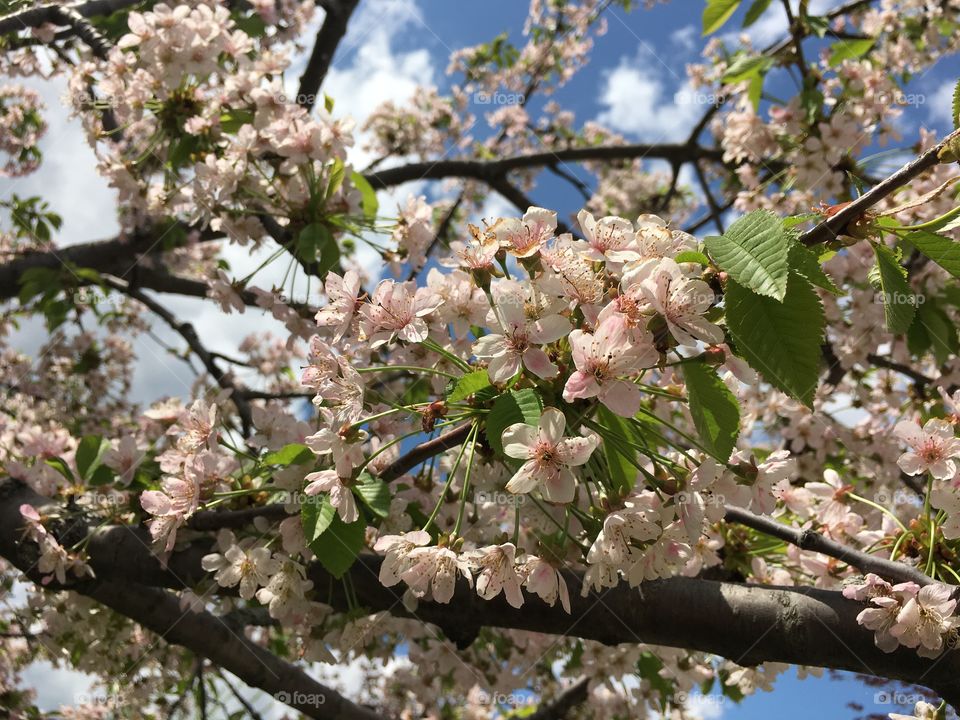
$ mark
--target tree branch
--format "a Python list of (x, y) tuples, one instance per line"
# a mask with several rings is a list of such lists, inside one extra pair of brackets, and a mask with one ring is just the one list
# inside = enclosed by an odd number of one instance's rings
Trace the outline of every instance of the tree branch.
[(330, 0), (324, 4), (326, 15), (319, 30), (308, 62), (300, 80), (297, 99), (297, 103), (309, 110), (315, 105), (317, 94), (322, 83), (328, 72), (337, 48), (346, 33), (349, 20), (360, 0)]
[(806, 245), (813, 245), (834, 240), (848, 232), (849, 227), (858, 221), (864, 213), (901, 187), (924, 172), (940, 163), (939, 153), (954, 140), (960, 138), (960, 129), (954, 131), (928, 150), (879, 183), (855, 200), (845, 206), (835, 214), (829, 217), (799, 237), (800, 242)]
[(863, 552), (834, 541), (815, 531), (795, 529), (769, 518), (759, 516), (740, 508), (726, 506), (724, 520), (743, 525), (796, 546), (802, 549), (821, 553), (840, 560), (864, 573), (872, 573), (894, 582), (914, 582), (922, 586), (933, 583), (933, 579), (914, 567)]

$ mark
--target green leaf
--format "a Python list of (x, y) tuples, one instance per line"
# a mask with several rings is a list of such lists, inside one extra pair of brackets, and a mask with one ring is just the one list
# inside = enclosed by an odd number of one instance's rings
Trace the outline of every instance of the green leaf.
[(764, 74), (758, 74), (751, 78), (748, 88), (748, 97), (755, 112), (759, 110), (760, 102), (763, 92)]
[(740, 414), (737, 399), (712, 368), (701, 362), (691, 362), (683, 365), (683, 373), (687, 389), (691, 415), (703, 445), (722, 461), (729, 459), (739, 434)]
[(386, 518), (389, 514), (390, 503), (392, 498), (387, 483), (365, 471), (360, 475), (353, 489), (355, 493), (367, 507), (379, 517)]
[(942, 267), (955, 277), (960, 278), (960, 243), (941, 235), (925, 231), (914, 231), (903, 238), (926, 256)]
[(743, 24), (744, 28), (749, 27), (757, 21), (767, 9), (771, 3), (772, 0), (755, 0), (748, 9)]
[[(634, 486), (638, 473), (635, 449), (631, 447), (633, 433), (632, 428), (628, 421), (608, 410), (605, 406), (600, 405), (597, 412), (597, 428), (604, 440), (602, 446), (613, 487), (626, 493)], [(607, 433), (614, 437), (608, 438)]]
[(792, 272), (789, 278), (783, 302), (753, 293), (733, 280), (728, 280), (725, 295), (725, 310), (727, 326), (739, 354), (772, 385), (811, 407), (818, 380), (821, 357), (821, 344), (825, 322), (822, 305), (812, 286), (801, 276)]
[(709, 35), (717, 31), (731, 16), (737, 9), (740, 4), (741, 0), (708, 0), (702, 15), (703, 36)]
[(497, 398), (493, 404), (486, 420), (485, 429), (489, 445), (499, 454), (503, 455), (502, 433), (509, 426), (518, 423), (523, 423), (536, 426), (539, 421), (543, 405), (540, 397), (533, 389), (523, 389), (506, 393)]
[(285, 446), (279, 450), (271, 452), (264, 456), (263, 463), (269, 465), (274, 465), (287, 466), (295, 464), (302, 464), (313, 461), (315, 457), (314, 453), (305, 445), (298, 443), (292, 443)]
[(328, 496), (324, 495), (306, 496), (301, 504), (301, 521), (306, 541), (310, 544), (322, 535), (330, 526), (337, 512), (332, 505)]
[(45, 463), (55, 469), (66, 479), (71, 483), (75, 483), (75, 478), (73, 473), (68, 464), (61, 457), (54, 457), (45, 459)]
[(791, 270), (802, 276), (813, 285), (836, 295), (843, 295), (841, 291), (823, 269), (817, 256), (812, 252), (798, 243), (793, 243), (789, 253), (789, 260)]
[(740, 284), (758, 294), (768, 296), (782, 301), (786, 292), (789, 272), (788, 257), (791, 241), (780, 220), (770, 212), (758, 210), (738, 219), (722, 236), (707, 237), (704, 244), (718, 266)]
[(773, 60), (763, 55), (747, 55), (746, 54), (738, 57), (729, 67), (722, 77), (723, 84), (730, 84), (740, 82), (764, 74), (773, 64)]
[(353, 170), (350, 176), (352, 184), (360, 191), (362, 199), (361, 204), (364, 214), (368, 218), (372, 219), (376, 217), (379, 207), (379, 203), (374, 189), (363, 175)]
[(110, 484), (116, 479), (116, 473), (106, 465), (100, 464), (96, 468), (90, 475), (88, 479), (87, 484), (91, 486), (101, 486)]
[(677, 263), (685, 263), (689, 262), (696, 263), (706, 266), (710, 266), (710, 259), (704, 254), (700, 252), (687, 250), (680, 253), (673, 259)]
[(853, 39), (841, 40), (833, 44), (829, 58), (828, 63), (830, 67), (835, 67), (841, 64), (844, 60), (860, 58), (869, 52), (875, 44), (875, 40), (871, 38), (864, 39)]
[(335, 577), (340, 578), (352, 566), (364, 544), (365, 538), (366, 523), (362, 517), (353, 523), (347, 524), (342, 521), (338, 515), (334, 516), (327, 529), (308, 544), (323, 567)]
[(323, 223), (318, 222), (305, 226), (299, 235), (297, 242), (297, 255), (305, 261), (317, 263), (316, 273), (322, 277), (339, 262), (340, 254), (340, 249), (329, 228)]
[(820, 16), (807, 16), (805, 19), (805, 23), (810, 30), (819, 38), (824, 38), (831, 28), (830, 22), (828, 18)]
[(952, 117), (955, 129), (960, 129), (960, 81), (959, 79), (954, 89), (952, 101)]
[(882, 294), (887, 328), (894, 334), (906, 333), (913, 321), (916, 310), (916, 298), (907, 280), (906, 270), (900, 265), (894, 252), (885, 245), (874, 245), (877, 262), (877, 273)]
[(88, 435), (83, 437), (78, 445), (75, 456), (77, 469), (81, 477), (85, 480), (89, 480), (97, 466), (98, 466), (103, 455), (109, 448), (109, 443), (99, 436), (93, 435)]
[(447, 397), (447, 402), (455, 402), (463, 400), (477, 392), (491, 386), (489, 378), (489, 374), (487, 370), (479, 370), (466, 374), (457, 380), (453, 389)]
[(931, 350), (938, 364), (942, 364), (948, 361), (952, 355), (956, 355), (958, 351), (958, 344), (957, 329), (945, 312), (932, 301), (918, 305), (916, 319), (911, 328), (918, 327), (917, 332), (922, 332), (926, 339), (927, 347)]

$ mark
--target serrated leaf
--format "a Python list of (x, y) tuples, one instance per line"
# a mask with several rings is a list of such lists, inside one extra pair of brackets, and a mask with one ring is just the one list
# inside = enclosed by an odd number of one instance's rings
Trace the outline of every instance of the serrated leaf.
[(772, 385), (811, 407), (818, 380), (821, 357), (821, 343), (825, 321), (821, 303), (812, 286), (801, 276), (791, 272), (783, 301), (755, 294), (734, 280), (728, 280), (725, 293), (725, 310), (727, 326), (739, 354)]
[(771, 3), (772, 0), (754, 0), (754, 1), (747, 11), (743, 24), (744, 28), (751, 26), (758, 20), (767, 9)]
[(905, 269), (900, 265), (894, 252), (885, 245), (874, 245), (877, 262), (877, 274), (883, 299), (886, 323), (890, 333), (901, 334), (907, 332), (913, 320), (916, 310), (916, 298), (907, 280)]
[(813, 285), (836, 295), (843, 295), (841, 291), (823, 269), (817, 256), (812, 252), (798, 243), (794, 243), (789, 252), (789, 261), (791, 270), (802, 276)]
[(362, 517), (353, 523), (346, 524), (335, 514), (327, 529), (309, 544), (310, 547), (323, 567), (336, 578), (340, 578), (353, 565), (361, 549), (364, 545), (366, 524)]
[(780, 220), (770, 212), (758, 210), (738, 219), (722, 236), (707, 237), (704, 244), (717, 265), (741, 285), (758, 294), (782, 300), (786, 292), (789, 269), (788, 257), (791, 241)]
[(916, 231), (907, 235), (904, 239), (915, 247), (923, 254), (946, 270), (955, 277), (960, 278), (960, 243), (939, 234), (925, 231)]
[(479, 370), (467, 374), (458, 379), (455, 384), (453, 389), (447, 397), (447, 402), (456, 402), (464, 399), (483, 389), (491, 386), (488, 370)]
[(263, 464), (274, 465), (287, 466), (295, 464), (302, 464), (313, 461), (315, 457), (314, 453), (305, 445), (298, 443), (291, 443), (278, 450), (267, 454), (263, 459)]
[(869, 52), (875, 44), (875, 40), (871, 38), (863, 39), (851, 39), (841, 40), (833, 44), (828, 61), (829, 67), (835, 67), (841, 64), (844, 60), (860, 58)]
[(75, 457), (77, 469), (80, 477), (88, 481), (98, 466), (103, 455), (109, 447), (109, 443), (99, 436), (93, 435), (87, 435), (81, 439), (77, 447)]
[(301, 522), (306, 540), (310, 544), (322, 535), (331, 524), (337, 512), (327, 495), (317, 495), (313, 496), (305, 496), (301, 505)]
[(690, 362), (683, 365), (683, 373), (687, 389), (690, 411), (699, 436), (704, 446), (720, 460), (725, 461), (729, 458), (739, 434), (740, 414), (738, 403), (734, 395), (713, 369), (700, 362)]
[(361, 474), (353, 487), (355, 493), (367, 507), (379, 517), (385, 518), (389, 515), (390, 503), (392, 498), (387, 483), (365, 471)]
[(707, 0), (706, 6), (702, 15), (702, 35), (707, 36), (717, 31), (732, 15), (737, 9), (740, 4), (741, 0)]
[(516, 423), (522, 423), (537, 426), (543, 407), (541, 397), (533, 389), (523, 389), (516, 391), (511, 391), (498, 397), (492, 406), (486, 420), (485, 429), (489, 445), (499, 454), (503, 455), (502, 433), (509, 426)]

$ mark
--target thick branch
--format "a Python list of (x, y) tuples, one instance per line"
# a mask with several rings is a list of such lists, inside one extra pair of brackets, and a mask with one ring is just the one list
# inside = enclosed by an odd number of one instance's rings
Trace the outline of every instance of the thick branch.
[[(699, 578), (676, 577), (642, 584), (637, 588), (619, 587), (581, 596), (582, 576), (568, 571), (564, 575), (572, 593), (570, 616), (558, 604), (551, 608), (528, 594), (523, 608), (513, 609), (502, 596), (492, 601), (482, 600), (463, 578), (458, 583), (453, 600), (449, 605), (422, 601), (412, 614), (398, 600), (402, 589), (382, 587), (378, 579), (381, 558), (362, 555), (348, 572), (352, 594), (363, 607), (431, 622), (460, 644), (467, 644), (481, 627), (505, 628), (584, 638), (607, 644), (646, 643), (715, 653), (746, 666), (768, 661), (824, 667), (865, 673), (929, 686), (953, 704), (960, 702), (960, 657), (952, 653), (935, 660), (924, 659), (908, 648), (885, 654), (874, 645), (872, 632), (858, 625), (855, 617), (865, 605), (845, 598), (839, 592), (809, 587), (776, 587), (712, 581)], [(173, 554), (165, 568), (144, 545), (141, 528), (115, 527), (96, 530), (87, 546), (93, 568), (101, 580), (178, 588), (206, 577), (199, 560), (209, 547), (209, 540)], [(42, 509), (51, 503), (19, 482), (9, 479), (0, 482), (0, 554), (23, 569), (37, 549), (20, 542), (24, 527), (17, 508), (24, 502)], [(343, 583), (337, 582), (316, 563), (307, 572), (315, 587), (324, 588), (324, 600), (343, 612), (352, 607)], [(139, 611), (135, 601), (125, 609)]]

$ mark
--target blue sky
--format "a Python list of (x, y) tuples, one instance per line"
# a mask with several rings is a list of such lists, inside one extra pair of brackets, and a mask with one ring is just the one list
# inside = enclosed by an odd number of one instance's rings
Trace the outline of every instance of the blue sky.
[[(609, 11), (608, 32), (595, 46), (590, 64), (553, 97), (576, 114), (578, 122), (599, 118), (631, 140), (653, 142), (683, 139), (702, 109), (675, 103), (675, 94), (683, 90), (686, 63), (698, 60), (701, 0), (677, 0), (626, 15), (619, 8)], [(506, 29), (518, 41), (527, 6), (522, 0), (364, 0), (324, 88), (337, 100), (337, 113), (353, 113), (362, 119), (379, 101), (408, 99), (418, 84), (448, 85), (444, 74), (450, 50), (486, 41)], [(48, 161), (33, 177), (0, 181), (0, 193), (41, 194), (64, 216), (63, 244), (107, 238), (115, 233), (113, 194), (93, 171), (93, 155), (85, 146), (77, 123), (65, 119), (58, 100), (63, 83), (28, 81), (40, 89), (48, 104), (51, 129), (43, 143)], [(796, 680), (793, 671), (779, 680), (774, 693), (757, 693), (738, 706), (726, 700), (701, 703), (704, 719), (850, 717), (860, 715), (846, 706), (851, 700), (864, 706), (864, 712), (888, 713), (894, 706), (875, 702), (876, 691), (848, 678)], [(920, 125), (946, 130), (949, 124), (949, 93), (960, 67), (954, 57), (913, 81), (909, 90), (925, 98), (923, 104), (906, 109), (901, 124), (905, 145), (914, 142)], [(147, 401), (166, 394), (186, 394), (192, 378), (177, 361), (170, 360), (148, 339), (139, 339), (135, 348), (143, 360), (134, 379), (134, 397)], [(251, 315), (224, 317), (192, 299), (178, 299), (169, 305), (178, 315), (191, 317), (210, 345), (230, 353), (250, 330)], [(70, 699), (66, 688), (83, 687), (84, 681), (38, 667), (29, 672), (30, 681), (40, 686), (41, 706), (50, 707)], [(546, 179), (533, 194), (535, 202), (567, 214), (579, 208), (580, 196), (560, 180)], [(760, 47), (778, 38), (786, 22), (775, 2), (764, 19), (750, 30)], [(16, 336), (22, 349), (32, 351), (44, 339), (42, 330), (30, 323)], [(262, 258), (232, 251), (231, 262), (238, 277)], [(427, 186), (419, 183), (381, 200), (387, 210), (410, 191), (428, 192)], [(832, 0), (812, 1), (814, 11), (838, 4)], [(493, 200), (487, 209), (510, 212), (506, 205)], [(177, 341), (159, 326), (158, 333), (165, 341)], [(258, 315), (255, 321), (267, 328), (271, 321)], [(741, 16), (736, 16), (727, 27), (738, 29)], [(269, 276), (257, 283), (269, 287)]]

